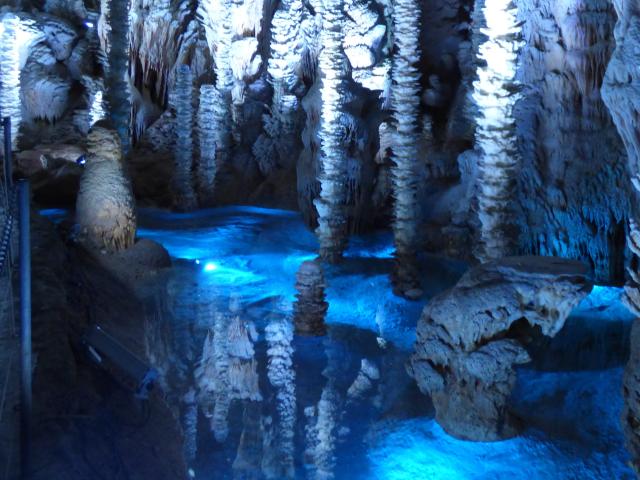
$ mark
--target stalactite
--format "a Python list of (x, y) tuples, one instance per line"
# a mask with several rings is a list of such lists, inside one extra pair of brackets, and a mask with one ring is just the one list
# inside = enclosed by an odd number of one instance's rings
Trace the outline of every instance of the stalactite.
[(173, 180), (173, 186), (176, 206), (183, 210), (193, 210), (197, 205), (197, 199), (194, 191), (192, 174), (193, 160), (193, 141), (192, 137), (193, 125), (193, 109), (192, 105), (193, 95), (193, 80), (190, 68), (186, 65), (182, 65), (177, 69), (175, 93), (176, 109), (176, 122), (179, 127), (176, 132), (177, 136), (175, 147), (175, 168)]
[(310, 85), (308, 90), (301, 103), (305, 116), (305, 121), (301, 136), (302, 148), (296, 167), (298, 206), (303, 215), (306, 224), (311, 227), (316, 226), (317, 214), (313, 202), (320, 192), (319, 178), (320, 174), (320, 147), (319, 132), (321, 115), (320, 111), (321, 107), (320, 82), (318, 65), (320, 28), (319, 21), (319, 15), (313, 15), (306, 7), (303, 12), (303, 19), (300, 31), (302, 54), (300, 69), (303, 80)]
[(394, 5), (393, 17), (394, 23), (394, 36), (398, 51), (393, 58), (392, 77), (392, 107), (396, 130), (392, 148), (394, 165), (392, 171), (394, 206), (394, 219), (393, 224), (396, 262), (393, 281), (397, 293), (413, 298), (420, 297), (418, 274), (416, 266), (416, 255), (419, 244), (418, 225), (420, 218), (420, 211), (418, 201), (418, 188), (419, 158), (418, 145), (419, 139), (420, 75), (415, 63), (419, 60), (419, 25), (420, 9), (416, 0), (397, 0)]
[(106, 30), (107, 40), (105, 46), (106, 50), (107, 64), (105, 75), (105, 82), (106, 92), (105, 99), (108, 105), (109, 116), (120, 137), (124, 154), (128, 152), (130, 146), (131, 130), (131, 98), (129, 76), (129, 14), (130, 4), (129, 0), (103, 0), (103, 8), (101, 21), (109, 25)]
[(298, 81), (297, 67), (301, 57), (299, 32), (304, 8), (301, 0), (283, 0), (276, 11), (272, 20), (270, 54), (267, 69), (273, 89), (272, 103), (269, 114), (263, 115), (263, 121), (265, 133), (260, 136), (254, 146), (253, 151), (263, 174), (268, 174), (277, 166), (290, 162), (291, 156), (297, 143), (296, 131), (297, 124), (298, 100), (292, 91)]
[(216, 133), (215, 138), (217, 163), (219, 167), (229, 159), (232, 145), (231, 128), (231, 104), (233, 84), (233, 75), (231, 67), (231, 51), (233, 34), (231, 12), (232, 5), (230, 0), (219, 1), (215, 0), (203, 0), (200, 4), (198, 12), (205, 31), (208, 45), (214, 59), (216, 80), (215, 92), (211, 92), (211, 101), (214, 106), (214, 119), (216, 126)]
[(322, 109), (320, 136), (322, 153), (321, 157), (320, 196), (314, 201), (319, 217), (316, 232), (320, 245), (320, 257), (327, 261), (334, 262), (339, 260), (347, 246), (347, 223), (346, 200), (347, 192), (345, 183), (347, 154), (344, 139), (344, 128), (342, 124), (346, 86), (347, 61), (343, 49), (343, 34), (342, 24), (344, 13), (342, 0), (323, 0), (320, 12), (323, 23), (320, 37), (323, 48), (319, 56), (319, 65), (322, 77), (321, 87)]
[(516, 90), (516, 69), (517, 57), (521, 42), (520, 38), (521, 26), (517, 18), (517, 10), (512, 0), (486, 0), (483, 8), (487, 39), (479, 47), (478, 56), (485, 62), (477, 68), (478, 79), (474, 83), (473, 97), (479, 110), (475, 136), (476, 146), (481, 152), (478, 165), (478, 215), (481, 223), (479, 248), (475, 254), (482, 261), (500, 258), (515, 253), (517, 239), (515, 214), (513, 205), (516, 198), (516, 183), (519, 164), (513, 108), (518, 98)]
[(205, 85), (200, 86), (198, 118), (198, 134), (200, 149), (200, 156), (198, 166), (198, 192), (201, 203), (208, 206), (213, 203), (215, 188), (215, 182), (217, 170), (216, 157), (216, 145), (215, 136), (218, 129), (215, 113), (215, 100), (217, 99), (215, 85)]
[(18, 136), (22, 118), (22, 110), (20, 92), (20, 84), (21, 68), (27, 58), (30, 44), (39, 36), (33, 27), (34, 23), (31, 19), (22, 19), (11, 13), (0, 16), (0, 117), (11, 117), (12, 121), (11, 128), (12, 149), (18, 149)]

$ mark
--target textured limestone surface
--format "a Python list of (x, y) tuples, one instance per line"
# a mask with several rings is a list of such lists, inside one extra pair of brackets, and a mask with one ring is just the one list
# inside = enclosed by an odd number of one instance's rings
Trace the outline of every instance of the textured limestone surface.
[(577, 261), (548, 257), (511, 257), (487, 263), (469, 270), (454, 287), (433, 298), (426, 306), (418, 323), (415, 350), (408, 365), (408, 373), (415, 378), (421, 391), (432, 398), (436, 412), (436, 419), (447, 432), (459, 438), (481, 441), (490, 441), (511, 437), (517, 433), (518, 426), (508, 409), (508, 399), (517, 379), (513, 366), (529, 362), (529, 355), (522, 341), (526, 335), (540, 334), (552, 337), (560, 330), (571, 311), (591, 289), (585, 266)]

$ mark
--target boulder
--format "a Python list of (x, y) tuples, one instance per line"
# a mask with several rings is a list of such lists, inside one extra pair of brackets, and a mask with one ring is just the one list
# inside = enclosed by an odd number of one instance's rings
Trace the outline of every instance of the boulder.
[(508, 400), (516, 380), (514, 366), (530, 361), (524, 342), (526, 335), (544, 335), (552, 337), (561, 329), (572, 310), (591, 289), (586, 266), (577, 261), (550, 257), (524, 257), (510, 257), (480, 265), (468, 271), (453, 288), (435, 297), (427, 304), (418, 323), (415, 350), (407, 366), (409, 374), (416, 380), (421, 391), (432, 398), (436, 412), (436, 420), (450, 434), (459, 438), (478, 441), (492, 441), (512, 437), (518, 433), (518, 421), (509, 413)]

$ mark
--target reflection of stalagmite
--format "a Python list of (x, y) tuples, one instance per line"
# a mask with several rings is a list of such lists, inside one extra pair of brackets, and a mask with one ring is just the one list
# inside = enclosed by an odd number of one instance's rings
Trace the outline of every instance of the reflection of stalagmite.
[(253, 343), (257, 340), (258, 336), (253, 323), (246, 323), (241, 320), (239, 316), (235, 316), (231, 321), (228, 330), (228, 353), (229, 357), (228, 376), (231, 395), (233, 399), (258, 401), (262, 400), (258, 384), (257, 363), (254, 357), (254, 350)]
[(253, 479), (257, 480), (261, 478), (260, 474), (261, 458), (263, 457), (262, 440), (261, 415), (260, 403), (249, 402), (244, 406), (243, 417), (243, 428), (238, 447), (236, 456), (232, 466), (234, 480), (246, 480)]
[(295, 330), (297, 334), (318, 335), (323, 335), (326, 330), (325, 321), (325, 316), (328, 309), (328, 304), (325, 300), (325, 283), (322, 265), (316, 261), (305, 261), (301, 265), (296, 275), (296, 281), (297, 299), (294, 305), (294, 318)]
[(276, 435), (279, 453), (278, 470), (269, 472), (268, 478), (294, 478), (294, 433), (296, 417), (295, 374), (292, 361), (293, 351), (292, 343), (293, 337), (293, 329), (288, 305), (284, 305), (271, 320), (265, 330), (268, 347), (267, 353), (268, 357), (268, 377), (271, 384), (276, 390), (276, 398), (279, 424)]
[(196, 402), (195, 392), (192, 388), (185, 395), (183, 399), (185, 406), (182, 415), (182, 426), (184, 437), (184, 445), (183, 449), (187, 465), (191, 465), (194, 461), (197, 453), (197, 432), (198, 406)]
[(367, 359), (361, 359), (361, 367), (356, 378), (347, 391), (347, 397), (349, 401), (357, 401), (363, 399), (366, 394), (371, 390), (380, 377), (380, 373), (376, 365)]
[(341, 371), (340, 358), (330, 335), (324, 342), (325, 351), (327, 358), (327, 365), (322, 374), (327, 380), (316, 408), (304, 410), (310, 421), (315, 421), (312, 425), (307, 427), (307, 448), (305, 455), (310, 461), (310, 478), (317, 479), (334, 479), (336, 435), (340, 405), (342, 400), (337, 387), (337, 374)]
[(228, 434), (228, 413), (231, 399), (228, 375), (229, 361), (227, 347), (227, 331), (228, 319), (224, 314), (216, 312), (213, 328), (208, 333), (204, 343), (201, 360), (195, 372), (196, 383), (198, 387), (198, 402), (205, 416), (209, 417), (214, 435), (217, 441), (221, 442), (225, 440)]

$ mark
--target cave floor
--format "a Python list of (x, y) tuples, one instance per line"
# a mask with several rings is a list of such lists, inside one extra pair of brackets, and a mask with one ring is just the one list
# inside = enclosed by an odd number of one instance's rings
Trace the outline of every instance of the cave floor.
[[(425, 297), (416, 303), (393, 297), (388, 277), (392, 260), (392, 238), (386, 233), (353, 237), (344, 262), (327, 270), (328, 334), (324, 337), (293, 337), (297, 411), (294, 437), (296, 478), (382, 479), (388, 480), (519, 479), (632, 479), (618, 421), (622, 404), (621, 386), (631, 318), (619, 302), (619, 289), (599, 287), (578, 307), (556, 339), (535, 347), (534, 362), (520, 369), (511, 407), (525, 422), (521, 437), (494, 443), (465, 442), (450, 437), (434, 422), (432, 407), (405, 372), (404, 365), (411, 348), (420, 311), (429, 297), (454, 284), (466, 265), (433, 257), (421, 258)], [(144, 288), (147, 357), (161, 373), (163, 393), (181, 417), (185, 436), (185, 455), (196, 479), (278, 478), (279, 457), (269, 432), (278, 421), (275, 393), (267, 377), (267, 348), (264, 331), (270, 318), (281, 314), (279, 297), (294, 301), (296, 272), (301, 262), (314, 258), (318, 243), (294, 212), (247, 207), (229, 207), (182, 214), (143, 209), (140, 213), (138, 235), (162, 243), (173, 258), (173, 267)], [(240, 303), (239, 316), (255, 324), (259, 336), (254, 349), (262, 401), (233, 400), (228, 417), (229, 434), (225, 442), (216, 442), (202, 410), (195, 416), (191, 398), (197, 389), (194, 372), (202, 359), (203, 345), (217, 312), (228, 312), (231, 298)], [(317, 459), (304, 453), (313, 443), (304, 409), (317, 405), (327, 384), (332, 384), (334, 408), (328, 418), (335, 428), (315, 449)], [(364, 399), (356, 403), (346, 401), (348, 388), (357, 376), (362, 358), (374, 362), (380, 371), (380, 379)], [(66, 212), (42, 211), (55, 220)]]

